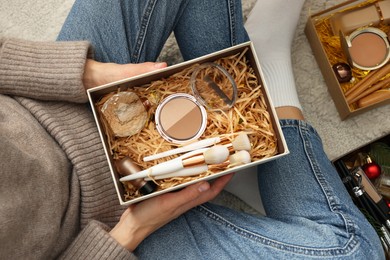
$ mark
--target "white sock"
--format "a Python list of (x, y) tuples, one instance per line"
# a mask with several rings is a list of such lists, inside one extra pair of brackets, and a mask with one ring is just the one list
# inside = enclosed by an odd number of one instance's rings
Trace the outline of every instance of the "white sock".
[(296, 28), (300, 15), (301, 10), (305, 0), (257, 0), (247, 20), (245, 26), (250, 38), (254, 45), (270, 94), (272, 100), (275, 107), (288, 106), (293, 106), (302, 109), (297, 94), (291, 61), (291, 47)]
[[(296, 28), (304, 0), (257, 0), (251, 12), (245, 25), (247, 31), (256, 50), (273, 103), (275, 107), (288, 106), (293, 106), (302, 109), (297, 94), (291, 61), (291, 47)], [(233, 179), (224, 189), (238, 197), (260, 213), (265, 214), (258, 189), (256, 167), (254, 167), (236, 173)]]

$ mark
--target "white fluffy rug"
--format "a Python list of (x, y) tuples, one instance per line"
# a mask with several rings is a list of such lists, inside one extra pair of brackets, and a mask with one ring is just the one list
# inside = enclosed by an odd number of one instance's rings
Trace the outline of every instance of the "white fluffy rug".
[[(344, 1), (336, 0), (327, 1), (323, 0), (307, 0), (301, 14), (300, 22), (296, 32), (293, 48), (293, 62), (298, 92), (304, 111), (305, 118), (317, 129), (323, 140), (325, 149), (330, 159), (334, 159), (373, 140), (390, 133), (390, 105), (384, 106), (347, 120), (341, 121), (318, 67), (304, 32), (304, 27), (308, 16)], [(61, 27), (74, 0), (39, 0), (33, 1), (11, 0), (0, 0), (0, 37), (16, 37), (34, 40), (54, 40)], [(173, 39), (170, 39), (160, 58), (172, 63), (181, 61)], [(230, 196), (221, 195), (219, 200), (223, 203), (227, 201), (237, 207), (246, 210), (245, 206)], [(255, 0), (243, 0), (244, 15), (247, 16)]]

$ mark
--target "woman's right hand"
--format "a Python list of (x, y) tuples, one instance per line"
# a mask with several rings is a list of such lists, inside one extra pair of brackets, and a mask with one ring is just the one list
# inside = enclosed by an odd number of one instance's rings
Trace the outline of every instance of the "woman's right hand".
[(140, 203), (131, 205), (122, 215), (120, 220), (116, 226), (111, 230), (110, 235), (115, 239), (123, 246), (129, 250), (132, 251), (149, 235), (164, 225), (173, 220), (190, 209), (215, 198), (230, 180), (233, 174), (228, 174), (214, 180), (211, 184), (205, 181), (200, 182), (189, 186), (179, 191), (163, 194), (159, 196), (151, 198)]
[(167, 64), (164, 62), (147, 62), (136, 64), (127, 64), (105, 63), (99, 62), (91, 59), (87, 59), (84, 70), (83, 81), (84, 87), (87, 91), (87, 89), (102, 85), (119, 80), (139, 75), (145, 73), (167, 67)]

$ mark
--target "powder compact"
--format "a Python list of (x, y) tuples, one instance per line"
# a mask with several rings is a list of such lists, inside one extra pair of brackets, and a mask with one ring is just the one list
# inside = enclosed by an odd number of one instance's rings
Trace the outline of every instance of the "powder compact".
[(367, 28), (355, 30), (350, 35), (346, 36), (341, 32), (340, 33), (341, 44), (346, 55), (349, 63), (352, 66), (364, 70), (372, 70), (377, 69), (385, 65), (389, 61), (390, 57), (389, 44), (387, 36), (383, 31), (377, 28), (371, 27), (367, 27)]
[(206, 127), (207, 121), (207, 114), (205, 108), (198, 102), (196, 98), (191, 95), (184, 93), (177, 93), (168, 96), (160, 103), (156, 110), (155, 119), (156, 123), (156, 127), (160, 135), (167, 141), (175, 143), (184, 143), (199, 138), (203, 133)]
[(173, 143), (185, 143), (199, 138), (205, 130), (207, 122), (207, 111), (225, 111), (233, 107), (237, 98), (237, 87), (235, 82), (231, 75), (221, 66), (216, 63), (208, 62), (200, 65), (191, 73), (190, 85), (193, 95), (182, 93), (173, 94), (165, 98), (159, 105), (156, 110), (155, 119), (156, 123), (156, 127), (160, 135), (166, 140)]

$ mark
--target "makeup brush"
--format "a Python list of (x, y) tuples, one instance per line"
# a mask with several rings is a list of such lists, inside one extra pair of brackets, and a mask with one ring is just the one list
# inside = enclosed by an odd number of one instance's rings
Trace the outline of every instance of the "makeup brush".
[(186, 167), (197, 165), (204, 163), (209, 164), (216, 164), (224, 162), (228, 158), (229, 154), (228, 148), (222, 145), (216, 145), (206, 150), (200, 155), (196, 155), (192, 157), (183, 159), (179, 157), (172, 160), (161, 163), (151, 167), (148, 169), (121, 178), (120, 181), (128, 181), (140, 178), (144, 178), (148, 176), (154, 176), (161, 175), (177, 171), (182, 169)]
[(390, 88), (388, 89), (381, 89), (374, 92), (358, 100), (358, 104), (359, 108), (360, 108), (372, 105), (388, 99), (390, 99)]
[(223, 140), (223, 138), (219, 137), (212, 137), (214, 138), (210, 138), (198, 141), (187, 145), (170, 150), (165, 151), (160, 153), (144, 157), (143, 159), (145, 162), (154, 160), (177, 154), (195, 150), (202, 148), (211, 146), (217, 144)]
[(157, 180), (175, 177), (182, 177), (198, 175), (205, 172), (209, 170), (210, 165), (205, 164), (201, 164), (201, 165), (192, 166), (190, 167), (184, 168), (178, 171), (173, 172), (162, 175), (159, 175), (151, 177), (147, 177), (143, 180), (148, 181)]
[(358, 171), (362, 170), (359, 166), (353, 173), (349, 172), (344, 162), (340, 159), (335, 162), (335, 166), (339, 175), (348, 191), (354, 200), (354, 203), (359, 207), (367, 211), (367, 212), (380, 226), (380, 231), (382, 234), (381, 238), (384, 243), (388, 246), (390, 246), (390, 238), (388, 229), (390, 222), (387, 217), (380, 209), (366, 192), (362, 185), (362, 175)]
[(251, 162), (251, 158), (249, 152), (244, 150), (236, 153), (230, 156), (228, 160), (222, 163), (218, 164), (210, 165), (204, 164), (185, 168), (181, 170), (166, 174), (162, 175), (155, 176), (152, 178), (147, 176), (144, 180), (146, 181), (157, 180), (175, 177), (180, 177), (193, 176), (198, 175), (212, 169), (221, 168), (227, 167), (228, 165), (232, 165), (236, 166), (246, 164)]
[(230, 165), (235, 166), (246, 164), (251, 162), (251, 158), (250, 153), (246, 150), (242, 150), (235, 153), (230, 156), (229, 155), (229, 159)]
[(375, 84), (370, 87), (354, 98), (350, 99), (351, 98), (346, 97), (348, 104), (351, 104), (355, 102), (364, 97), (365, 97), (374, 92), (381, 89), (386, 89), (384, 88), (389, 87), (390, 81), (390, 77), (389, 77)]
[(348, 101), (353, 99), (357, 96), (363, 92), (376, 82), (377, 82), (383, 77), (389, 73), (390, 73), (390, 63), (383, 67), (374, 71), (370, 73), (364, 78), (357, 83), (350, 89), (346, 91), (345, 96), (347, 100)]
[[(238, 151), (243, 150), (249, 151), (251, 150), (251, 146), (249, 138), (247, 134), (243, 132), (242, 131), (235, 139), (232, 143), (226, 143), (222, 140), (220, 145), (222, 145), (228, 148), (230, 154), (234, 151)], [(197, 150), (191, 151), (179, 156), (179, 157), (183, 159), (191, 157), (198, 155), (202, 153), (206, 150), (210, 148), (206, 147), (205, 148), (201, 148)]]
[[(143, 160), (145, 161), (149, 161), (158, 159), (169, 156), (187, 152), (207, 147), (227, 141), (227, 137), (213, 137), (196, 142), (177, 148), (156, 154), (144, 157)], [(251, 148), (249, 139), (247, 134), (241, 131), (236, 138), (232, 141), (231, 145), (236, 151), (241, 150), (250, 150)]]
[(227, 144), (225, 144), (226, 148), (227, 146), (230, 152), (235, 151), (243, 151), (241, 150), (249, 151), (251, 150), (251, 146), (249, 138), (247, 134), (243, 132), (242, 132), (238, 134), (238, 135), (231, 143)]

